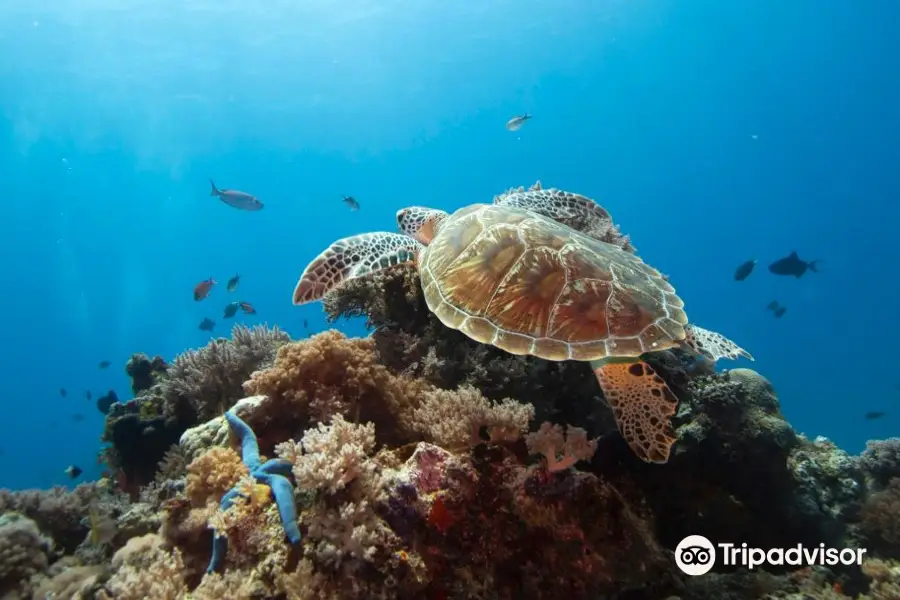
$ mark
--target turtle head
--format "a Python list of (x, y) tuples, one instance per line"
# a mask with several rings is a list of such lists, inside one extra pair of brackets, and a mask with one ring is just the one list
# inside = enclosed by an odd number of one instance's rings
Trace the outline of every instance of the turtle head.
[(401, 209), (397, 213), (397, 219), (400, 231), (425, 245), (429, 244), (436, 234), (439, 225), (449, 214), (444, 211), (418, 206), (414, 206)]

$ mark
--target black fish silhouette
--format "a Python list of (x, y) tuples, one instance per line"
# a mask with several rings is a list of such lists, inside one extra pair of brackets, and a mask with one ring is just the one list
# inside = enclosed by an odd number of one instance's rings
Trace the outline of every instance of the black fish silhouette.
[(798, 278), (802, 277), (807, 271), (818, 272), (817, 265), (820, 260), (806, 261), (802, 261), (795, 250), (788, 256), (780, 259), (774, 262), (769, 265), (769, 270), (772, 274), (787, 276), (794, 276)]
[(746, 279), (752, 272), (754, 268), (757, 263), (757, 260), (748, 260), (737, 268), (734, 275), (734, 279), (737, 281), (742, 281)]

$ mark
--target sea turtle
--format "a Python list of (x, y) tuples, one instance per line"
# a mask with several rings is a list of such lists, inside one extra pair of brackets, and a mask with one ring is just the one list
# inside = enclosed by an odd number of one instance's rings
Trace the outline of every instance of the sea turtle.
[(497, 203), (469, 205), (453, 213), (422, 207), (408, 207), (396, 213), (402, 233), (374, 232), (341, 239), (332, 244), (306, 267), (293, 292), (294, 305), (315, 301), (345, 281), (407, 262), (416, 263), (427, 307), (445, 324), (476, 340), (518, 355), (530, 355), (553, 361), (576, 360), (589, 362), (614, 414), (620, 432), (636, 455), (647, 462), (666, 463), (675, 439), (670, 423), (678, 401), (661, 377), (641, 357), (645, 354), (677, 347), (687, 348), (712, 360), (752, 356), (723, 336), (688, 324), (682, 301), (665, 278), (633, 253), (569, 227), (553, 217), (571, 210), (573, 204), (534, 203), (530, 211), (522, 197), (509, 204), (501, 198)]

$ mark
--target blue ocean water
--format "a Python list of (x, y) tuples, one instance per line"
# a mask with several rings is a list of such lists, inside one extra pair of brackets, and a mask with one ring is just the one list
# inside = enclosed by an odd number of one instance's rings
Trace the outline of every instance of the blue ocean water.
[[(896, 167), (900, 114), (900, 53), (894, 29), (900, 6), (888, 3), (662, 0), (590, 0), (458, 2), (367, 0), (286, 2), (95, 0), (11, 0), (0, 6), (0, 196), (3, 200), (0, 311), (3, 315), (0, 486), (16, 488), (68, 483), (62, 469), (75, 462), (93, 479), (103, 418), (83, 392), (130, 394), (123, 365), (133, 351), (172, 357), (211, 338), (196, 326), (207, 315), (218, 322), (214, 335), (227, 335), (224, 281), (237, 272), (244, 278), (237, 294), (259, 310), (239, 322), (277, 324), (294, 335), (327, 327), (319, 306), (292, 307), (289, 296), (305, 264), (335, 238), (366, 231), (395, 229), (394, 212), (409, 203), (453, 209), (535, 181), (588, 195), (605, 206), (649, 262), (668, 275), (686, 302), (690, 320), (733, 338), (756, 356), (753, 366), (774, 383), (789, 421), (808, 435), (826, 435), (856, 453), (867, 439), (900, 434), (900, 380), (890, 358), (900, 331), (896, 316), (900, 171)], [(259, 213), (240, 212), (209, 196), (209, 180), (256, 194), (267, 206)], [(807, 260), (821, 259), (821, 271), (797, 279), (772, 276), (764, 266), (795, 249)], [(207, 301), (193, 302), (192, 287), (209, 276), (220, 282)], [(734, 268), (751, 257), (761, 262), (747, 282), (733, 281)], [(517, 133), (503, 128), (509, 117), (526, 112), (535, 116)], [(774, 298), (789, 308), (780, 321), (764, 308)], [(357, 197), (363, 208), (350, 213), (341, 196)], [(364, 334), (361, 323), (341, 324), (347, 334)], [(882, 420), (864, 421), (868, 409), (888, 412)]]

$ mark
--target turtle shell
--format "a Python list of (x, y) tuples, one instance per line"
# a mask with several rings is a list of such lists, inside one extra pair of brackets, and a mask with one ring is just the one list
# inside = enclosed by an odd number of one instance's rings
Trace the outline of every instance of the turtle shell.
[(459, 330), (478, 342), (490, 344), (513, 354), (527, 354), (550, 360), (589, 360), (620, 357), (625, 358), (674, 347), (684, 340), (687, 321), (683, 302), (659, 272), (634, 255), (583, 234), (549, 218), (516, 207), (479, 204), (460, 209), (442, 222), (438, 232), (421, 256), (419, 268), (426, 304), (446, 326)]

